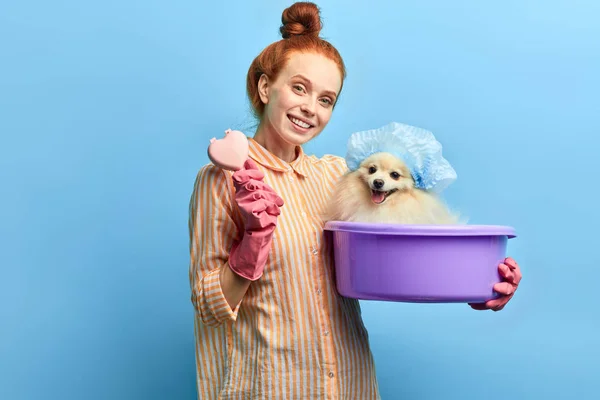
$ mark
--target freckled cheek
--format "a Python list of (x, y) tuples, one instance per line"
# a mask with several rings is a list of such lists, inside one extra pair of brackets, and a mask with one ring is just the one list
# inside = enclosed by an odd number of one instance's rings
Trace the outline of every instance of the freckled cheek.
[(285, 112), (285, 110), (289, 108), (290, 101), (289, 97), (284, 94), (280, 92), (279, 93), (273, 94), (273, 95), (270, 99), (270, 103), (272, 104), (274, 111), (281, 112)]
[(288, 118), (287, 115), (289, 114), (290, 110), (294, 108), (294, 105), (289, 101), (281, 101), (279, 105), (279, 115), (282, 120), (282, 121), (287, 122)]
[(326, 110), (325, 111), (319, 114), (319, 118), (318, 119), (319, 123), (321, 126), (326, 125), (329, 121), (331, 117), (331, 112), (330, 112)]

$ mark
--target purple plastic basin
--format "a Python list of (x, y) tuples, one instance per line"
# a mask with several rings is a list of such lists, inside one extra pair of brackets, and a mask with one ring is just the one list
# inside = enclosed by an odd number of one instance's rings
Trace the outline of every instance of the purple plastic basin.
[(514, 229), (506, 226), (470, 225), (418, 225), (372, 224), (349, 222), (329, 221), (324, 229), (331, 232), (334, 251), (337, 290), (342, 296), (365, 300), (429, 303), (451, 303), (484, 302), (499, 296), (493, 290), (493, 285), (501, 281), (497, 266), (505, 259), (508, 239), (516, 237)]

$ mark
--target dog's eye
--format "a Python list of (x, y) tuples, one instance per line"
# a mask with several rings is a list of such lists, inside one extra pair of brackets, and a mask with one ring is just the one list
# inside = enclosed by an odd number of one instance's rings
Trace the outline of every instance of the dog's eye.
[(372, 174), (376, 172), (377, 171), (376, 167), (372, 166), (369, 169), (369, 173)]
[(399, 179), (401, 175), (400, 174), (396, 172), (393, 172), (389, 175), (394, 179)]

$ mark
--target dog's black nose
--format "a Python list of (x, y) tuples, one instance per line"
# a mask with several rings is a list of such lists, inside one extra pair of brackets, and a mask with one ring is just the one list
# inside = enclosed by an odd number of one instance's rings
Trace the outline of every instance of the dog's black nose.
[(381, 179), (375, 179), (373, 183), (376, 189), (381, 189), (384, 185), (384, 181)]

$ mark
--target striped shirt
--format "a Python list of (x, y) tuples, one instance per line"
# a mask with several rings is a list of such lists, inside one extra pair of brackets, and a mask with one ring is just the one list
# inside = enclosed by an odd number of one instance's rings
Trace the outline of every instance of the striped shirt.
[(306, 155), (301, 147), (297, 148), (298, 157), (291, 163), (283, 162), (249, 137), (250, 156), (265, 174), (264, 181), (285, 200), (273, 238), (270, 253), (262, 277), (251, 284), (240, 304), (231, 309), (222, 292), (219, 281), (219, 269), (227, 268), (228, 254), (234, 240), (240, 240), (244, 231), (241, 215), (235, 203), (231, 172), (222, 170), (211, 164), (202, 167), (196, 178), (189, 209), (191, 299), (195, 309), (195, 327), (198, 398), (203, 399), (379, 399), (374, 363), (358, 300), (344, 298), (336, 292), (331, 243), (324, 238), (323, 224), (319, 217), (336, 180), (346, 171), (345, 159), (330, 154), (321, 158)]

